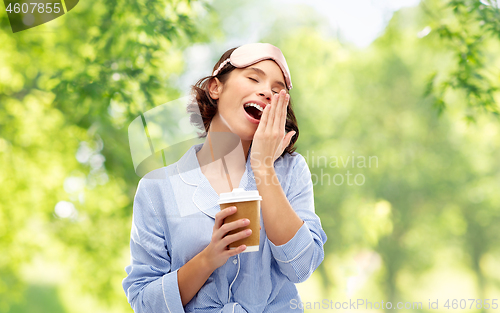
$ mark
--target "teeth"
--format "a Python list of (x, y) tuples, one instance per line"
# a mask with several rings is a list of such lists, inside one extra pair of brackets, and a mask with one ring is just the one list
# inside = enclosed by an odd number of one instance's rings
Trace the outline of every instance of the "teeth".
[(258, 105), (254, 103), (249, 103), (245, 104), (245, 107), (251, 106), (256, 108), (260, 111), (263, 112), (262, 106), (261, 108), (259, 105)]

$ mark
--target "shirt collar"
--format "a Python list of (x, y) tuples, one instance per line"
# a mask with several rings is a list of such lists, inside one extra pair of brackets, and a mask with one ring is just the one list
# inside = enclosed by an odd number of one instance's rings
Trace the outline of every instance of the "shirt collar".
[[(177, 167), (180, 178), (185, 183), (189, 185), (196, 186), (192, 199), (194, 203), (202, 212), (215, 219), (215, 214), (220, 211), (220, 207), (217, 201), (219, 200), (219, 196), (215, 191), (208, 180), (201, 171), (198, 159), (197, 160), (196, 153), (203, 147), (203, 142), (192, 146), (183, 156), (178, 162)], [(242, 177), (240, 184), (238, 187), (247, 190), (257, 190), (253, 173), (250, 162), (251, 145), (248, 150), (245, 172)]]

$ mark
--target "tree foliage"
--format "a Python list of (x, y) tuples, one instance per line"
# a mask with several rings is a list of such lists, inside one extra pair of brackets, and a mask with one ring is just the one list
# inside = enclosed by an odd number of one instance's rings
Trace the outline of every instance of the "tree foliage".
[(496, 61), (500, 48), (499, 44), (500, 34), (500, 15), (499, 2), (495, 0), (453, 0), (448, 2), (422, 1), (422, 6), (431, 18), (430, 24), (439, 38), (445, 42), (454, 55), (454, 67), (446, 71), (435, 71), (430, 76), (427, 88), (426, 95), (433, 95), (435, 108), (440, 115), (445, 109), (448, 102), (445, 98), (446, 91), (458, 92), (464, 95), (466, 102), (465, 119), (474, 123), (477, 112), (486, 112), (498, 117), (500, 113), (498, 104), (500, 100), (500, 69)]
[[(183, 49), (193, 42), (207, 40), (204, 28), (198, 25), (197, 18), (206, 11), (202, 2), (181, 0), (177, 1), (118, 1), (82, 2), (65, 16), (38, 27), (12, 34), (6, 14), (0, 14), (0, 162), (2, 169), (0, 173), (0, 245), (5, 252), (0, 259), (0, 312), (7, 312), (11, 304), (23, 300), (25, 269), (40, 256), (62, 264), (61, 271), (70, 273), (68, 280), (60, 282), (69, 285), (68, 290), (90, 294), (107, 303), (120, 303), (122, 308), (129, 308), (120, 285), (128, 258), (127, 250), (130, 230), (131, 205), (138, 179), (133, 170), (126, 131), (128, 123), (142, 112), (180, 95), (173, 81), (183, 69), (182, 57)], [(61, 218), (54, 209), (60, 202), (66, 210), (76, 207), (71, 217)]]
[[(472, 271), (476, 280), (472, 282), (481, 298), (486, 296), (486, 290), (498, 284), (495, 274), (487, 272), (484, 261), (499, 252), (495, 244), (500, 238), (500, 233), (495, 226), (500, 221), (499, 198), (494, 191), (498, 186), (500, 147), (497, 138), (500, 131), (499, 124), (492, 121), (491, 116), (478, 116), (479, 125), (468, 127), (455, 117), (461, 110), (454, 108), (440, 118), (430, 109), (435, 99), (425, 96), (428, 73), (433, 70), (446, 73), (457, 51), (452, 49), (437, 36), (421, 36), (420, 32), (430, 22), (424, 6), (400, 10), (393, 17), (383, 34), (367, 49), (361, 51), (322, 36), (313, 28), (294, 29), (289, 36), (276, 35), (277, 43), (284, 51), (294, 77), (293, 96), (301, 131), (297, 151), (306, 156), (313, 175), (316, 208), (329, 239), (325, 246), (327, 257), (319, 270), (326, 292), (316, 299), (346, 296), (345, 288), (349, 285), (348, 279), (370, 276), (375, 283), (360, 297), (381, 298), (391, 301), (417, 301), (418, 288), (408, 281), (417, 282), (421, 276), (437, 268), (442, 261), (456, 267), (455, 259)], [(454, 93), (448, 95), (447, 101), (458, 107), (468, 101)], [(376, 264), (377, 256), (381, 259), (381, 268), (374, 272), (368, 264)], [(369, 165), (370, 155), (379, 160)], [(403, 277), (413, 277), (401, 285)], [(356, 258), (361, 259), (355, 268), (353, 264)], [(307, 54), (301, 47), (308, 46)]]

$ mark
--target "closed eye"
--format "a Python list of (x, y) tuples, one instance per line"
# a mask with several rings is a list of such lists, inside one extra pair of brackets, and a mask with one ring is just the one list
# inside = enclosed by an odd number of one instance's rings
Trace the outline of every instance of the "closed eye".
[[(258, 82), (256, 79), (249, 77), (248, 78), (253, 81)], [(273, 92), (277, 94), (280, 92), (272, 91)]]

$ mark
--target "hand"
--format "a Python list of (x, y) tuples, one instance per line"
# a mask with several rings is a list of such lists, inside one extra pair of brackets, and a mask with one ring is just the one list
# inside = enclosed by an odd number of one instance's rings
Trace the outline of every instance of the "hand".
[(202, 252), (206, 262), (210, 268), (214, 270), (225, 264), (228, 258), (242, 252), (246, 249), (246, 245), (241, 245), (235, 249), (229, 250), (228, 245), (233, 242), (247, 237), (251, 235), (251, 229), (247, 229), (231, 235), (225, 236), (229, 231), (250, 225), (249, 219), (241, 219), (229, 223), (223, 224), (223, 222), (226, 217), (235, 213), (237, 209), (236, 207), (232, 206), (218, 212), (215, 216), (215, 225), (214, 223), (212, 238), (210, 243)]
[(251, 166), (254, 171), (262, 171), (270, 168), (274, 169), (274, 161), (281, 155), (288, 145), (292, 137), (297, 132), (293, 131), (285, 134), (285, 128), (287, 113), (287, 109), (289, 102), (289, 96), (283, 88), (280, 93), (272, 96), (271, 104), (266, 106), (263, 112), (258, 126), (253, 138), (251, 157)]

